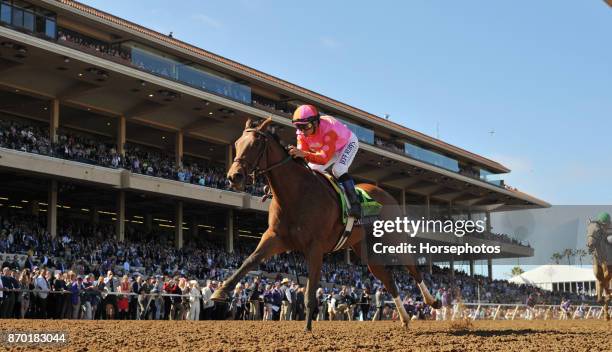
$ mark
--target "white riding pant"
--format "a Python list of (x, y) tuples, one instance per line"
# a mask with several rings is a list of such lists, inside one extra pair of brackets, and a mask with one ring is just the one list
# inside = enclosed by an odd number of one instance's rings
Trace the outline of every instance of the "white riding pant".
[(340, 150), (336, 151), (336, 152), (329, 162), (323, 165), (311, 163), (308, 164), (311, 169), (319, 171), (324, 171), (333, 165), (331, 172), (336, 179), (348, 172), (348, 170), (354, 159), (356, 155), (359, 148), (359, 144), (358, 139), (354, 133), (351, 133), (351, 135), (345, 146)]

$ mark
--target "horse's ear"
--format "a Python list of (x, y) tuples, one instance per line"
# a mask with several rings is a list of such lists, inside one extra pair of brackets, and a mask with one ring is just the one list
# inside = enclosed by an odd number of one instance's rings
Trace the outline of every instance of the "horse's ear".
[(245, 125), (245, 130), (253, 127), (254, 121), (250, 118), (248, 118)]
[(270, 117), (265, 120), (259, 125), (258, 130), (262, 132), (265, 132), (266, 130), (272, 123), (273, 122), (271, 117)]

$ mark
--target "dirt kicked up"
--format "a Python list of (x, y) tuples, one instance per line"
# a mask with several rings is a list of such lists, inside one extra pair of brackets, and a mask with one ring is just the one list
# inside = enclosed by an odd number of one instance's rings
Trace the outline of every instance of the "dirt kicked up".
[[(154, 351), (307, 351), (504, 351), (612, 351), (612, 323), (603, 321), (478, 321), (469, 326), (444, 322), (417, 321), (411, 324), (409, 330), (401, 329), (399, 322), (314, 322), (313, 333), (303, 333), (303, 322), (187, 321), (136, 321), (0, 320), (0, 327), (3, 341), (0, 350), (29, 351), (57, 351), (61, 350), (82, 351), (133, 351), (137, 350)], [(7, 332), (39, 333), (50, 332), (67, 332), (67, 341), (62, 345), (51, 343), (32, 345), (20, 343), (9, 344), (5, 342)]]

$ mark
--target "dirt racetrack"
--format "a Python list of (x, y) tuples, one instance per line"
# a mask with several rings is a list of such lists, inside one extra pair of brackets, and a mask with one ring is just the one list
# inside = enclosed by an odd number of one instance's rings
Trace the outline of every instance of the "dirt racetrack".
[(193, 321), (134, 321), (0, 320), (0, 330), (4, 334), (15, 331), (33, 333), (47, 331), (64, 331), (68, 333), (68, 342), (64, 345), (43, 344), (33, 345), (10, 345), (3, 341), (0, 349), (19, 351), (53, 351), (64, 350), (85, 351), (92, 350), (115, 351), (133, 351), (137, 350), (156, 351), (265, 351), (361, 351), (497, 351), (612, 351), (612, 322), (601, 321), (478, 321), (466, 329), (451, 326), (448, 322), (414, 321), (408, 330), (402, 330), (398, 322), (315, 322), (312, 334), (303, 332), (303, 322)]

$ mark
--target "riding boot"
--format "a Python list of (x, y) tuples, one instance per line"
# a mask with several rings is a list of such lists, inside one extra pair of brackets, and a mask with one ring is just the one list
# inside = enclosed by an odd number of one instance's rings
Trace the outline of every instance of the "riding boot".
[(353, 179), (347, 174), (343, 174), (339, 179), (347, 195), (347, 197), (350, 203), (349, 216), (355, 217), (357, 219), (361, 219), (361, 205), (355, 189), (355, 184)]

